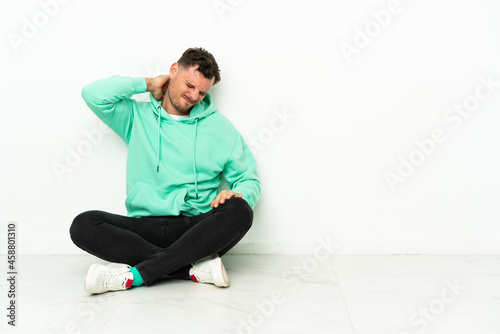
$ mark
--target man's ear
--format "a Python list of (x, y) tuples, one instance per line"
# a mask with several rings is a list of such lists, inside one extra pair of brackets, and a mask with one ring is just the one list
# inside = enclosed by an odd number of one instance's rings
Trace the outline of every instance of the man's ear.
[(171, 66), (169, 74), (170, 78), (174, 77), (178, 72), (179, 71), (179, 67), (178, 63), (173, 63)]

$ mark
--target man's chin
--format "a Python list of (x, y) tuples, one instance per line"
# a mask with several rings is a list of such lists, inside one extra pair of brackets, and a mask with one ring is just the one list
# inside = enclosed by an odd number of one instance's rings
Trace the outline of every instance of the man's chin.
[(185, 115), (189, 115), (189, 114), (193, 107), (186, 108), (182, 108), (176, 107), (176, 110), (180, 113)]

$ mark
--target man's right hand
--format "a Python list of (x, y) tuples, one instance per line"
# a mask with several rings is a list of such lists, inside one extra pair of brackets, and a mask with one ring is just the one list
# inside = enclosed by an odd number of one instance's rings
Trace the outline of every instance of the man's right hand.
[(151, 93), (156, 100), (158, 100), (163, 101), (164, 95), (167, 89), (169, 82), (170, 79), (169, 75), (160, 75), (160, 76), (153, 78), (145, 78), (147, 86), (147, 91)]

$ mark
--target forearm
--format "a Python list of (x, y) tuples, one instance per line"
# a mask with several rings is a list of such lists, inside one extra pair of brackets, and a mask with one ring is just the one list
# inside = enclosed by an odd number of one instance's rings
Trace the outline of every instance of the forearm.
[(95, 81), (85, 86), (82, 90), (82, 96), (87, 105), (93, 110), (97, 109), (106, 109), (110, 107), (121, 100), (130, 98), (132, 95), (146, 92), (146, 86), (144, 78), (136, 78), (116, 76), (113, 76), (108, 78)]
[(259, 179), (250, 179), (240, 183), (231, 190), (237, 193), (242, 193), (243, 197), (249, 204), (253, 208), (259, 200), (261, 192)]
[(134, 109), (136, 105), (136, 101), (130, 98), (132, 95), (146, 92), (146, 84), (144, 78), (137, 78), (114, 76), (109, 78), (97, 80), (85, 86), (82, 90), (82, 97), (87, 105), (99, 118), (122, 138), (127, 144), (129, 140), (133, 121)]
[(238, 134), (233, 145), (233, 149), (230, 157), (224, 169), (224, 176), (227, 181), (230, 188), (233, 192), (242, 193), (244, 198), (250, 205), (253, 208), (259, 199), (261, 191), (260, 186), (260, 182), (257, 175), (257, 171), (256, 160), (240, 134)]

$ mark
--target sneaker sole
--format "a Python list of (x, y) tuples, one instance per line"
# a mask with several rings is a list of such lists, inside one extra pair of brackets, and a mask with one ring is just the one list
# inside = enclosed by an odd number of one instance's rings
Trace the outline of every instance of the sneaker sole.
[(89, 269), (87, 274), (84, 286), (84, 290), (89, 294), (95, 294), (95, 293), (92, 289), (92, 283), (94, 279), (96, 269), (99, 267), (99, 264), (92, 264)]
[(220, 257), (215, 259), (218, 266), (220, 263), (221, 270), (221, 274), (218, 278), (218, 283), (220, 282), (224, 282), (220, 284), (216, 284), (216, 286), (221, 287), (227, 287), (231, 284), (230, 283), (227, 273)]

